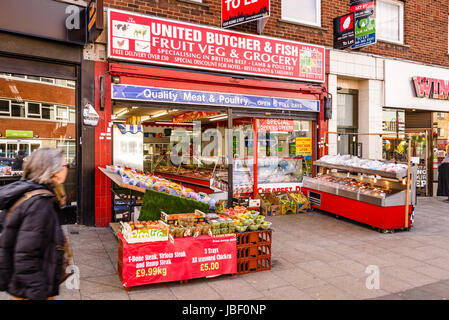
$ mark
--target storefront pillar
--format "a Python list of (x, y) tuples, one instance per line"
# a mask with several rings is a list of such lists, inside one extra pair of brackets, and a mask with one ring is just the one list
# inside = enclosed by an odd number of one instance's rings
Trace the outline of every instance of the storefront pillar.
[[(110, 179), (105, 176), (97, 167), (104, 167), (112, 163), (112, 127), (111, 116), (112, 108), (110, 96), (111, 77), (108, 71), (108, 63), (97, 61), (95, 64), (95, 108), (100, 117), (98, 124), (95, 129), (95, 218), (95, 226), (100, 227), (104, 227), (108, 226), (112, 218), (112, 206), (111, 183)], [(100, 77), (104, 77), (104, 82), (103, 91), (101, 90)]]
[[(382, 85), (382, 81), (374, 80), (366, 80), (360, 82), (359, 91), (359, 114), (358, 133), (382, 133)], [(382, 137), (379, 135), (360, 135), (358, 138), (358, 142), (362, 144), (362, 157), (368, 159), (382, 159)]]

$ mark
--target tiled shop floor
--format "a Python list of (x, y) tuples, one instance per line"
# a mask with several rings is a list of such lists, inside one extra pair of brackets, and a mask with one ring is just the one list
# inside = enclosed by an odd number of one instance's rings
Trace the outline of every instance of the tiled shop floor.
[[(65, 226), (74, 250), (74, 261), (80, 272), (80, 288), (73, 288), (74, 283), (63, 284), (58, 299), (144, 300), (151, 299), (281, 299), (285, 300), (292, 299), (444, 299), (449, 298), (449, 204), (444, 202), (442, 198), (418, 198), (414, 228), (408, 231), (385, 234), (378, 232), (367, 226), (328, 214), (317, 211), (311, 213), (266, 218), (273, 222), (272, 270), (237, 276), (226, 275), (207, 279), (194, 279), (185, 284), (177, 282), (155, 284), (136, 287), (127, 292), (123, 288), (117, 276), (117, 241), (110, 228), (95, 228), (73, 225)], [(0, 293), (0, 299), (10, 299), (6, 293)]]

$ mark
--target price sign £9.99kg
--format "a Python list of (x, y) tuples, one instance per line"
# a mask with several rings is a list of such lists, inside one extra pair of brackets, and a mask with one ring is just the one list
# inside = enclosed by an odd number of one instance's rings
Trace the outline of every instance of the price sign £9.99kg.
[(202, 235), (197, 237), (175, 238), (175, 242), (167, 241), (128, 244), (120, 233), (119, 236), (120, 242), (119, 249), (118, 272), (123, 285), (129, 287), (153, 283), (176, 281), (225, 274), (233, 274), (237, 272), (236, 248), (236, 238), (235, 234), (226, 235), (219, 237), (213, 237)]

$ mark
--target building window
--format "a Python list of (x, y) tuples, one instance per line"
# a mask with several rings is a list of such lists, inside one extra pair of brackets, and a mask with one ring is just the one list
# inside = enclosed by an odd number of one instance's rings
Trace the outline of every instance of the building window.
[(14, 117), (18, 117), (25, 118), (25, 104), (23, 103), (11, 103), (11, 116)]
[(282, 0), (282, 20), (304, 24), (315, 26), (321, 26), (321, 0), (302, 0), (300, 4), (298, 0)]
[(54, 105), (42, 104), (42, 119), (50, 120), (54, 120), (55, 118)]
[(67, 107), (63, 106), (58, 106), (56, 107), (57, 109), (56, 116), (56, 120), (61, 121), (67, 121), (69, 120), (69, 116), (68, 112)]
[(10, 116), (10, 101), (8, 100), (0, 100), (0, 115), (3, 115)]
[(40, 104), (38, 103), (34, 103), (28, 102), (27, 104), (28, 108), (27, 113), (27, 118), (35, 118), (40, 119), (41, 117), (41, 111)]
[(403, 32), (404, 10), (404, 5), (402, 2), (393, 0), (377, 0), (376, 3), (376, 26), (377, 30), (376, 32), (379, 40), (381, 40), (403, 44)]

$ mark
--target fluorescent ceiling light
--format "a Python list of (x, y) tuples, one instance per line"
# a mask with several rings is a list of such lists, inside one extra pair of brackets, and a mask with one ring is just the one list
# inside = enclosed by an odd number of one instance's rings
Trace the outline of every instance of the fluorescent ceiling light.
[(225, 116), (221, 116), (214, 118), (209, 118), (210, 121), (216, 121), (226, 119), (229, 117), (226, 115)]
[(116, 118), (117, 117), (121, 116), (129, 112), (129, 109), (125, 109), (121, 111), (116, 114)]
[(155, 118), (160, 117), (164, 115), (168, 114), (168, 111), (162, 111), (164, 112), (157, 113), (151, 116), (151, 118)]
[(150, 119), (152, 117), (148, 116), (142, 116), (141, 119), (141, 121), (145, 121)]
[(207, 118), (211, 119), (218, 118), (227, 117), (227, 115), (225, 114), (220, 114), (218, 115), (214, 115)]
[(193, 123), (179, 123), (167, 122), (161, 121), (159, 122), (155, 122), (155, 124), (170, 125), (182, 125), (193, 126)]

